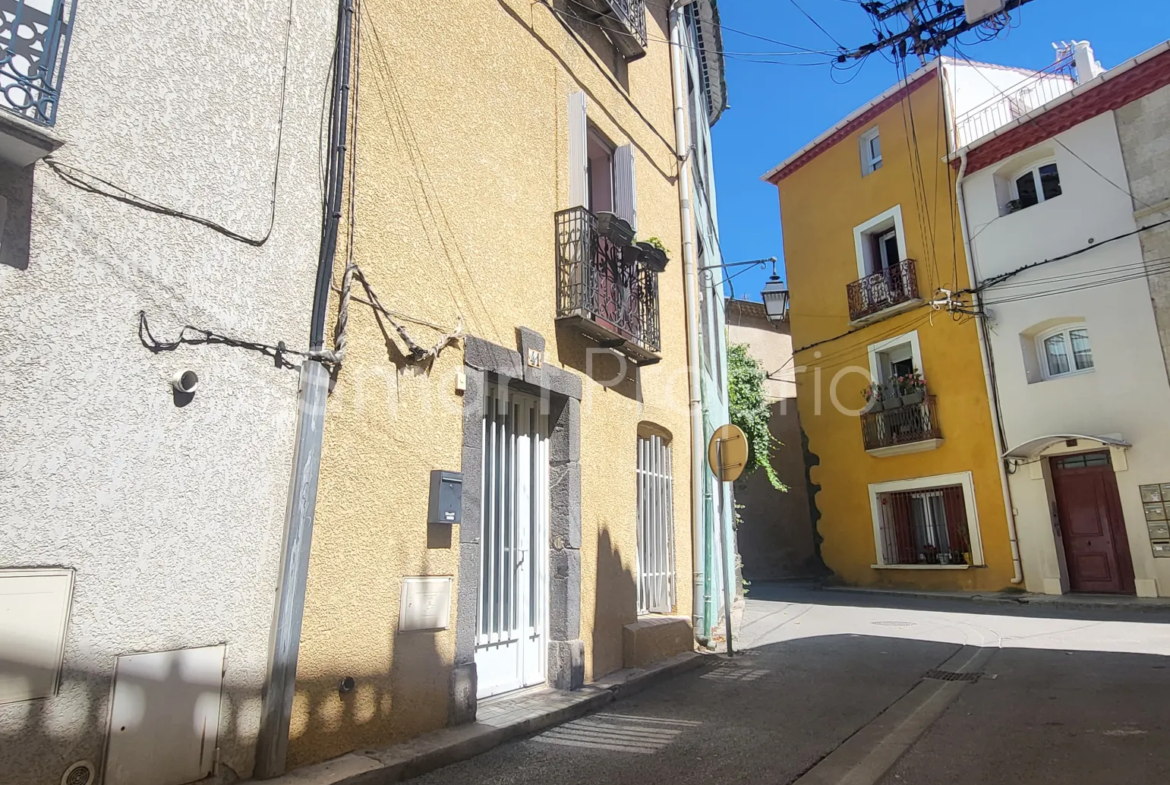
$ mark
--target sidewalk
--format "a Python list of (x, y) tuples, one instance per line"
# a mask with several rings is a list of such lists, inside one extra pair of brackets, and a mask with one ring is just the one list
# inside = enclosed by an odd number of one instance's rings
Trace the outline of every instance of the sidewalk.
[(564, 692), (548, 689), (536, 691), (527, 690), (515, 695), (486, 701), (479, 707), (475, 723), (443, 729), (400, 744), (374, 750), (360, 750), (265, 781), (266, 785), (369, 785), (399, 782), (478, 755), (511, 740), (527, 736), (583, 716), (680, 674), (702, 667), (720, 658), (714, 656), (688, 652), (642, 668), (620, 670), (574, 692)]
[(819, 590), (828, 592), (879, 595), (916, 598), (965, 600), (982, 603), (1017, 606), (1050, 607), (1057, 609), (1097, 610), (1110, 609), (1143, 612), (1170, 612), (1170, 598), (1145, 598), (1123, 595), (1069, 594), (1051, 595), (1022, 592), (974, 592), (883, 589), (840, 586), (821, 586)]

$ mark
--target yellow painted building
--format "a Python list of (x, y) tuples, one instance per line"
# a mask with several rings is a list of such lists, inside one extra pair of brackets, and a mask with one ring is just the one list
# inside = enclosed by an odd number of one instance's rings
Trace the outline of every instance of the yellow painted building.
[[(347, 287), (345, 260), (352, 254), (344, 361), (331, 384), (286, 762), (290, 768), (474, 719), (478, 699), (541, 683), (564, 689), (692, 648), (691, 454), (680, 193), (668, 17), (662, 4), (629, 4), (641, 17), (621, 17), (608, 2), (542, 4), (512, 1), (435, 4), (362, 0), (355, 23), (349, 150), (352, 172), (334, 272), (334, 315)], [(636, 225), (639, 240), (659, 237), (671, 258), (663, 272), (629, 261), (600, 216), (607, 211)], [(644, 613), (670, 622), (639, 626)]]
[[(778, 187), (784, 236), (800, 417), (817, 464), (811, 469), (824, 561), (843, 583), (860, 586), (983, 591), (1008, 588), (1020, 575), (1012, 540), (980, 341), (974, 319), (956, 319), (929, 306), (937, 291), (970, 286), (955, 198), (955, 173), (941, 158), (954, 147), (951, 129), (956, 110), (957, 67), (945, 59), (931, 63), (857, 111), (764, 176)], [(879, 386), (869, 410), (863, 391), (871, 382)], [(925, 390), (910, 380), (917, 371), (925, 381)]]

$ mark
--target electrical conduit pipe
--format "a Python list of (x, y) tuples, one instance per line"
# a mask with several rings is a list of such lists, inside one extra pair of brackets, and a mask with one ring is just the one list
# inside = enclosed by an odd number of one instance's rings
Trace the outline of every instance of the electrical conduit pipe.
[[(989, 348), (986, 327), (983, 319), (976, 317), (981, 359), (993, 418), (993, 432), (997, 454), (997, 460), (1007, 516), (1008, 531), (1013, 565), (1012, 585), (1023, 583), (1022, 565), (1018, 542), (1014, 506), (1003, 458), (1005, 448), (1001, 435), (1002, 421), (988, 354)], [(974, 269), (974, 262), (966, 211), (963, 184), (968, 163), (967, 151), (961, 152), (960, 165), (956, 182), (956, 196), (965, 256), (972, 290), (978, 287), (978, 283)]]
[(692, 452), (692, 563), (694, 572), (692, 616), (694, 633), (705, 643), (710, 634), (710, 620), (703, 611), (706, 578), (704, 567), (707, 543), (705, 538), (704, 463), (705, 447), (703, 429), (700, 372), (697, 261), (693, 242), (694, 226), (692, 211), (690, 170), (682, 151), (687, 150), (685, 77), (682, 46), (681, 9), (690, 0), (674, 0), (669, 7), (669, 32), (673, 90), (676, 159), (679, 165), (678, 181), (683, 249), (684, 293), (687, 328), (688, 393)]

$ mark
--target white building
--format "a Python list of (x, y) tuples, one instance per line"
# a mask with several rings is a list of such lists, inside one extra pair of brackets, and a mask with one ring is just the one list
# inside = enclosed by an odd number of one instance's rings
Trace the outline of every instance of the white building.
[[(967, 295), (984, 314), (987, 370), (994, 382), (1011, 498), (1027, 590), (1055, 594), (1073, 591), (1170, 596), (1170, 557), (1170, 509), (1170, 393), (1138, 226), (1116, 119), (1130, 104), (1170, 84), (1170, 48), (1166, 44), (1101, 74), (1081, 44), (1076, 56), (1088, 58), (1075, 88), (968, 143), (952, 157), (962, 176), (959, 196), (976, 293)], [(1016, 105), (1010, 90), (1001, 99), (1006, 106)]]
[[(247, 4), (127, 3), (110, 0), (4, 0), (0, 8), (0, 271), (0, 470), (5, 494), (0, 510), (0, 781), (8, 785), (56, 785), (76, 762), (70, 783), (170, 785), (216, 774), (223, 782), (250, 776), (260, 719), (296, 427), (299, 357), (286, 355), (290, 368), (268, 353), (211, 341), (169, 346), (187, 325), (271, 346), (306, 349), (320, 243), (322, 102), (328, 88), (339, 13), (333, 0), (256, 0)], [(188, 370), (199, 378), (193, 395), (172, 389), (172, 378)]]

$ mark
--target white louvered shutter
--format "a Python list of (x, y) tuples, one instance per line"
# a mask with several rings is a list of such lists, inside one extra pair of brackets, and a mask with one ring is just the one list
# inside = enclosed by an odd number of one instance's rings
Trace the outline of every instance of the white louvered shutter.
[(588, 207), (588, 173), (587, 168), (588, 152), (587, 105), (585, 92), (575, 92), (569, 95), (568, 108), (569, 157), (570, 172), (569, 177), (569, 207)]
[(636, 188), (634, 165), (634, 150), (632, 145), (628, 144), (617, 148), (614, 153), (613, 169), (614, 173), (614, 213), (629, 222), (631, 226), (637, 229)]

